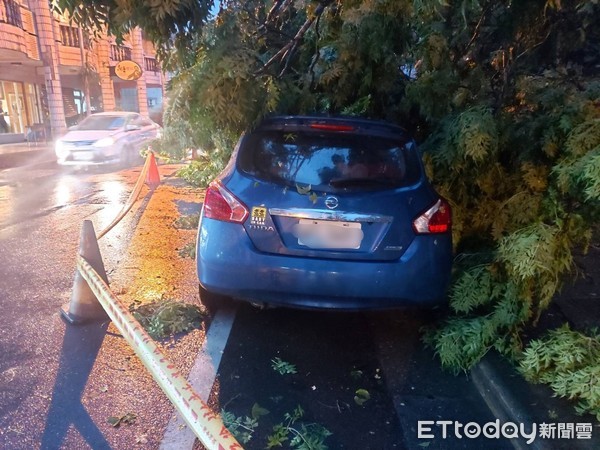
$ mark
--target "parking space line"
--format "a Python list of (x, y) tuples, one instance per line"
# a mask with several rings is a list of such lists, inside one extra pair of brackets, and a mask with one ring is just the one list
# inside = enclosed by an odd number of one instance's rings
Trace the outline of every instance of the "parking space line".
[[(216, 313), (208, 330), (204, 344), (196, 359), (188, 377), (188, 381), (203, 401), (207, 402), (219, 367), (222, 355), (234, 321), (237, 308), (221, 309)], [(193, 432), (186, 424), (180, 414), (176, 414), (169, 422), (160, 446), (160, 450), (179, 450), (192, 449), (196, 438)]]

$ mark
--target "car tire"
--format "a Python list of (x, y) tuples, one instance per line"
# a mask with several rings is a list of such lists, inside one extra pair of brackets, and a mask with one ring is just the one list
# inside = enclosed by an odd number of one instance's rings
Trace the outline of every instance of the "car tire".
[(232, 306), (234, 302), (232, 298), (227, 296), (210, 292), (205, 289), (199, 284), (199, 291), (200, 301), (203, 306), (210, 317), (213, 317), (219, 309)]

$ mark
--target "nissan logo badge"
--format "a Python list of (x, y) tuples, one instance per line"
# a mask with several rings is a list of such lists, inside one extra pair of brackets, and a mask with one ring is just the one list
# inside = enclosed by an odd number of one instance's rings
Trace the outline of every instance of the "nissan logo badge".
[(335, 209), (338, 205), (339, 203), (337, 198), (333, 196), (328, 196), (325, 200), (325, 204), (328, 209)]

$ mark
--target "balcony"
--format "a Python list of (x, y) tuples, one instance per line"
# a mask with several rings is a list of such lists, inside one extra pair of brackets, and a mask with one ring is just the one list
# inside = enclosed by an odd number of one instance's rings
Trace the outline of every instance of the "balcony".
[(132, 60), (132, 52), (131, 48), (117, 45), (113, 44), (110, 48), (110, 59), (117, 62), (125, 60)]
[(20, 4), (14, 0), (0, 0), (0, 62), (25, 62), (29, 60), (40, 61), (39, 53), (32, 12), (25, 6)]
[(79, 29), (62, 23), (58, 23), (58, 30), (60, 33), (59, 58), (59, 62), (61, 66), (69, 67), (71, 72), (76, 68), (80, 68), (82, 64), (82, 52), (80, 46), (81, 42)]

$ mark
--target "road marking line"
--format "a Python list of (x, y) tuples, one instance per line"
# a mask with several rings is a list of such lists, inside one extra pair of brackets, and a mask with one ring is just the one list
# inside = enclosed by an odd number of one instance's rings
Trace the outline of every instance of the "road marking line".
[[(237, 308), (218, 309), (208, 330), (204, 344), (198, 355), (188, 377), (188, 381), (200, 397), (206, 402), (210, 394), (231, 329), (234, 321)], [(196, 438), (193, 432), (186, 424), (178, 412), (169, 422), (160, 446), (160, 450), (175, 450), (192, 449)]]

